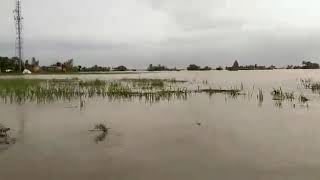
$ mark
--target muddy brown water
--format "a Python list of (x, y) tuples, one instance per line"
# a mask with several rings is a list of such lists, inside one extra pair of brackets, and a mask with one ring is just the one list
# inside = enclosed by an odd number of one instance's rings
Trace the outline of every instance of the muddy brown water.
[[(208, 180), (215, 179), (234, 180), (281, 180), (286, 179), (295, 180), (315, 180), (320, 178), (320, 159), (318, 155), (320, 151), (320, 100), (319, 95), (299, 87), (299, 78), (312, 78), (320, 81), (320, 71), (312, 70), (276, 70), (278, 71), (208, 72), (189, 72), (147, 73), (126, 75), (36, 76), (28, 76), (24, 78), (64, 78), (78, 77), (82, 79), (118, 79), (126, 77), (133, 78), (143, 77), (150, 78), (173, 78), (202, 83), (206, 81), (206, 86), (221, 87), (228, 87), (243, 84), (245, 91), (255, 93), (250, 97), (239, 97), (234, 99), (222, 94), (217, 94), (210, 97), (204, 94), (193, 95), (185, 100), (174, 100), (151, 103), (135, 100), (110, 101), (99, 97), (85, 100), (85, 106), (80, 109), (78, 99), (67, 102), (59, 101), (48, 104), (39, 104), (32, 102), (20, 105), (0, 103), (0, 119), (1, 123), (13, 129), (10, 135), (16, 138), (16, 143), (9, 146), (0, 145), (0, 179), (9, 180), (40, 180), (44, 179), (61, 180), (68, 180), (72, 179), (81, 180), (93, 179), (102, 180), (108, 179), (119, 180), (193, 180), (197, 179)], [(270, 95), (271, 90), (280, 86), (289, 90), (295, 91), (297, 96), (302, 93), (311, 99), (307, 106), (294, 102), (284, 102), (282, 107), (276, 106)], [(98, 123), (104, 123), (111, 128), (108, 134), (88, 131)], [(264, 100), (260, 106), (256, 97), (257, 88), (262, 88), (264, 92)]]

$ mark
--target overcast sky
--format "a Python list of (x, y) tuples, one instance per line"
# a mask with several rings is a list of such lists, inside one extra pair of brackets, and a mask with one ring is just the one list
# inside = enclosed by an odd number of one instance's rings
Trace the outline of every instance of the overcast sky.
[[(89, 65), (99, 64), (112, 66), (123, 64), (133, 67), (144, 67), (149, 63), (183, 67), (190, 63), (214, 66), (231, 64), (237, 59), (242, 64), (255, 63), (269, 65), (299, 64), (303, 60), (320, 61), (320, 0), (314, 0), (166, 0), (21, 0), (23, 5), (24, 29), (24, 58), (35, 56), (44, 64), (48, 64), (69, 58), (74, 58), (76, 64)], [(12, 10), (14, 9), (15, 0), (0, 0), (0, 56), (14, 56), (14, 47), (15, 33)]]

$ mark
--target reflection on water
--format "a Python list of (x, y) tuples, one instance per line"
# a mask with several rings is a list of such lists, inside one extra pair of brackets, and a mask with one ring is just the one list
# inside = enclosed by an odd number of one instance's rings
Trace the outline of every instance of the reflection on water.
[(24, 106), (18, 106), (17, 108), (17, 112), (19, 125), (18, 134), (19, 141), (23, 141), (24, 140), (25, 130), (25, 122), (26, 124), (25, 120), (26, 122), (25, 115), (26, 114), (25, 111), (26, 111)]
[(275, 106), (279, 108), (282, 108), (283, 106), (283, 100), (275, 100)]
[(95, 143), (99, 144), (97, 143), (104, 141), (106, 138), (108, 134), (108, 132), (101, 132), (95, 137), (94, 141), (95, 139)]

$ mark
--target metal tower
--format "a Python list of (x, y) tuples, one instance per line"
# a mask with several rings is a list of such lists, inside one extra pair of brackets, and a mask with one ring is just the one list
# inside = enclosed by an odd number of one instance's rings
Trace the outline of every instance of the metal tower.
[(14, 16), (16, 31), (16, 37), (15, 48), (15, 52), (16, 56), (20, 59), (18, 60), (20, 71), (22, 71), (22, 67), (23, 53), (23, 49), (22, 28), (23, 30), (22, 24), (23, 16), (22, 18), (21, 5), (21, 0), (16, 0), (16, 6), (14, 12)]

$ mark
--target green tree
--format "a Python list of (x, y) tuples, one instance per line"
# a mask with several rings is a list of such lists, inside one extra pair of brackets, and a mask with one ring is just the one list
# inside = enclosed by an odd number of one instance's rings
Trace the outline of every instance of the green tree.
[(121, 65), (122, 66), (119, 66), (113, 69), (116, 71), (127, 71), (128, 70), (125, 66)]
[(200, 66), (198, 66), (194, 64), (190, 64), (187, 68), (188, 71), (196, 71), (201, 69)]

